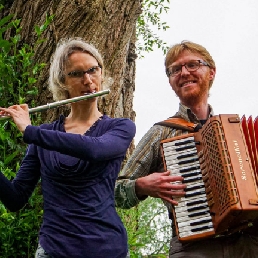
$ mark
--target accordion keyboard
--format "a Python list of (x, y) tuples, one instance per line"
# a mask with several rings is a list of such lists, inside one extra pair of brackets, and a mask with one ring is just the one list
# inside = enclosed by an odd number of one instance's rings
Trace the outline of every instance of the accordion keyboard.
[(174, 214), (176, 218), (177, 229), (179, 238), (202, 234), (207, 234), (207, 232), (214, 232), (213, 224), (208, 205), (206, 196), (204, 183), (202, 177), (199, 160), (195, 144), (194, 137), (190, 136), (185, 138), (163, 143), (164, 160), (166, 164), (167, 170), (171, 170), (171, 175), (175, 176), (179, 175), (184, 178), (183, 183), (186, 184), (186, 195), (182, 197), (173, 198), (178, 201), (178, 206), (174, 206)]

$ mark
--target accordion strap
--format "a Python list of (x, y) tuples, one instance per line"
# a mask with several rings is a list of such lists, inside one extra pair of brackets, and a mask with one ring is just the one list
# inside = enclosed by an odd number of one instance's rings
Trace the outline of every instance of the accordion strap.
[(154, 124), (156, 125), (160, 125), (170, 127), (177, 129), (184, 130), (191, 132), (196, 132), (202, 127), (201, 124), (195, 124), (191, 122), (189, 122), (184, 119), (180, 117), (172, 117), (168, 119)]

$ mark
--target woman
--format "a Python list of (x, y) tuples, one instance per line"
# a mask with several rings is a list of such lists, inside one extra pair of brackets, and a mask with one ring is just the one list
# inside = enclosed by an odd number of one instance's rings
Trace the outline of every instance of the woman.
[[(70, 114), (65, 118), (62, 114), (56, 122), (39, 126), (31, 126), (27, 105), (16, 105), (8, 108), (0, 108), (4, 112), (11, 116), (18, 128), (22, 132), (25, 143), (29, 144), (26, 155), (14, 180), (10, 183), (0, 172), (0, 200), (12, 211), (16, 211), (25, 205), (39, 180), (41, 180), (44, 203), (44, 211), (43, 222), (39, 234), (39, 247), (34, 257), (75, 258), (125, 258), (128, 252), (126, 231), (114, 207), (114, 185), (127, 149), (135, 134), (135, 124), (129, 119), (118, 118), (114, 119), (102, 114), (97, 107), (97, 98), (72, 103)], [(78, 38), (62, 40), (58, 45), (51, 64), (49, 84), (55, 100), (62, 100), (100, 91), (103, 77), (103, 61), (97, 50), (91, 45)]]

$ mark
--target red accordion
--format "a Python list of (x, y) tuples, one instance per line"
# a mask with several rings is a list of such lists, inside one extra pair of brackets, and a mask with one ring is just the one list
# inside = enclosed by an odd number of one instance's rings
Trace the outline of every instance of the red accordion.
[(210, 118), (202, 128), (197, 132), (167, 139), (161, 142), (161, 149), (163, 154), (164, 166), (166, 170), (170, 170), (172, 175), (180, 175), (184, 178), (184, 182), (187, 186), (185, 196), (176, 198), (179, 204), (173, 208), (173, 213), (177, 234), (180, 241), (187, 241), (200, 239), (219, 234), (226, 234), (240, 228), (248, 227), (254, 220), (258, 219), (258, 117), (253, 122), (252, 117), (240, 119), (238, 115), (219, 115)]

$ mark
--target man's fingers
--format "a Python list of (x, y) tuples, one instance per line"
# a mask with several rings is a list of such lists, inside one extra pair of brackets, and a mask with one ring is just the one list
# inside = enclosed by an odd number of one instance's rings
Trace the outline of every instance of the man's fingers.
[(169, 203), (173, 204), (171, 205), (176, 205), (177, 207), (178, 203), (178, 202), (171, 198), (165, 197), (161, 198)]

